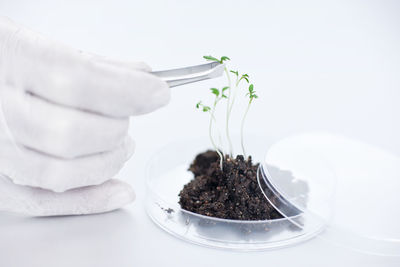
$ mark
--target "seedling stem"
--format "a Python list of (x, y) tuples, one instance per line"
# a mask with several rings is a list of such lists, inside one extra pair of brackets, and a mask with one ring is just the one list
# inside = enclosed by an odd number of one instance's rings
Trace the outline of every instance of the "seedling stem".
[(233, 156), (233, 151), (232, 142), (230, 137), (229, 124), (231, 110), (230, 106), (231, 96), (232, 89), (231, 91), (231, 79), (227, 68), (225, 66), (224, 70), (228, 80), (228, 94), (226, 118), (226, 127), (225, 127), (229, 150), (228, 150), (231, 157)]
[(255, 94), (253, 83), (252, 85), (251, 83), (248, 89), (249, 92), (245, 95), (248, 96), (249, 96), (249, 101), (246, 110), (242, 119), (241, 126), (241, 145), (244, 158), (246, 159), (247, 157), (245, 150), (244, 141), (244, 126), (246, 118), (252, 102), (254, 98), (255, 99), (259, 97)]

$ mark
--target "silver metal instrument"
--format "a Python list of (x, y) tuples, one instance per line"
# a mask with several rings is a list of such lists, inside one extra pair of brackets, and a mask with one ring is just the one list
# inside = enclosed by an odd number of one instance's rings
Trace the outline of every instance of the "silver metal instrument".
[(210, 79), (218, 77), (222, 75), (224, 70), (224, 64), (220, 64), (219, 62), (211, 62), (211, 63), (175, 69), (160, 71), (155, 71), (151, 73), (159, 77), (166, 82), (167, 82), (170, 87), (173, 87), (195, 82), (203, 80)]

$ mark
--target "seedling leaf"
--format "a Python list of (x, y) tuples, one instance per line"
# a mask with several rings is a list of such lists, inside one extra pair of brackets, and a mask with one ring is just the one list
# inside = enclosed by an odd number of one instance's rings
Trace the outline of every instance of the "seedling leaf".
[(247, 83), (249, 83), (249, 75), (248, 74), (244, 74), (241, 76), (241, 80), (242, 79), (246, 80)]
[(208, 56), (203, 56), (204, 59), (211, 61), (220, 62), (220, 60), (216, 59), (218, 58), (213, 57), (210, 55)]
[(207, 112), (211, 110), (212, 109), (208, 106), (203, 106), (203, 112)]
[(210, 55), (208, 56), (203, 56), (204, 59), (211, 61), (218, 62), (222, 64), (223, 64), (224, 61), (226, 61), (230, 60), (230, 58), (226, 56), (222, 56), (221, 59), (218, 59)]
[(254, 91), (254, 87), (253, 84), (250, 84), (249, 88), (249, 92), (252, 93)]
[(221, 65), (224, 61), (226, 61), (230, 60), (230, 58), (226, 56), (222, 56), (220, 61)]
[(218, 97), (220, 93), (220, 91), (216, 88), (212, 88), (210, 89), (213, 94), (217, 96), (215, 97)]
[(240, 76), (239, 75), (238, 71), (235, 71), (231, 70), (229, 71), (237, 76), (236, 77)]

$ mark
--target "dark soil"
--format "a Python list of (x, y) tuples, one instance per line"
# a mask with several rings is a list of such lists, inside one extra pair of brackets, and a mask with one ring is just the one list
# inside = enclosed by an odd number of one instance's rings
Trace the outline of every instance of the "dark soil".
[(223, 172), (220, 168), (218, 155), (213, 151), (209, 150), (196, 156), (189, 169), (194, 175), (194, 179), (184, 186), (179, 195), (180, 199), (179, 203), (183, 209), (199, 214), (214, 217), (226, 219), (247, 220), (255, 220), (278, 219), (283, 217), (267, 200), (259, 187), (257, 180), (257, 174), (258, 164), (253, 164), (251, 157), (246, 160), (240, 155), (235, 158), (226, 157), (223, 166)]

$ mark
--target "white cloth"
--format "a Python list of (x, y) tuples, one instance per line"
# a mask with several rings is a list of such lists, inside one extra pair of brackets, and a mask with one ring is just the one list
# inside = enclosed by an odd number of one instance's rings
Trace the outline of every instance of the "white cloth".
[(109, 211), (120, 207), (134, 200), (134, 193), (128, 184), (115, 180), (110, 180), (123, 166), (133, 153), (134, 143), (127, 134), (129, 125), (129, 116), (143, 114), (153, 111), (169, 102), (170, 91), (166, 83), (149, 73), (150, 68), (144, 63), (119, 62), (70, 48), (48, 39), (5, 18), (0, 18), (0, 173), (0, 210), (14, 211), (34, 215), (47, 215), (83, 214)]

